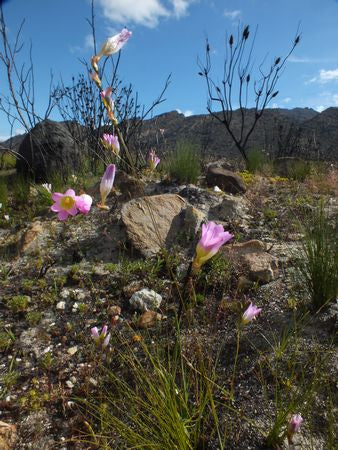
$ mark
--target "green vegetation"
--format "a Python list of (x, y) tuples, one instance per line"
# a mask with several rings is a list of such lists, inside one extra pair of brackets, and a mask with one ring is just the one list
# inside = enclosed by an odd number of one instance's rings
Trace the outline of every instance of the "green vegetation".
[(188, 142), (179, 142), (176, 147), (175, 151), (171, 154), (165, 163), (164, 166), (171, 179), (175, 180), (179, 183), (197, 183), (198, 178), (201, 174), (201, 169), (202, 161), (200, 153), (195, 149), (194, 145)]
[(253, 149), (248, 152), (247, 158), (246, 165), (247, 170), (251, 173), (262, 172), (264, 167), (268, 162), (268, 158), (266, 154), (261, 150), (257, 149)]
[(329, 206), (325, 206), (324, 202), (321, 202), (309, 215), (302, 225), (304, 236), (302, 244), (303, 255), (298, 267), (300, 276), (304, 284), (308, 290), (312, 300), (313, 308), (317, 310), (323, 305), (337, 297), (338, 291), (338, 270), (337, 272), (338, 263), (337, 226), (336, 219), (329, 218)]
[(21, 312), (25, 311), (28, 307), (30, 298), (28, 296), (24, 295), (20, 295), (18, 296), (14, 296), (8, 299), (7, 302), (7, 307), (12, 311), (15, 313)]

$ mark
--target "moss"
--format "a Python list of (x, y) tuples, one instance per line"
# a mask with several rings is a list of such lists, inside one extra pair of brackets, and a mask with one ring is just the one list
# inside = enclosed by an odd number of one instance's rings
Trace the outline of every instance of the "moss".
[(48, 352), (40, 359), (39, 364), (39, 366), (44, 370), (48, 371), (49, 370), (54, 366), (55, 362), (51, 353), (52, 352)]
[(30, 326), (34, 326), (38, 324), (41, 320), (42, 316), (42, 313), (38, 311), (28, 311), (26, 315), (26, 319)]
[(3, 331), (0, 331), (0, 350), (2, 351), (6, 350), (12, 346), (15, 340), (15, 338), (12, 332), (7, 330)]
[(25, 295), (18, 295), (20, 296), (15, 296), (7, 300), (7, 306), (13, 313), (21, 312), (25, 311), (28, 307), (29, 301), (30, 301), (30, 297)]
[(34, 280), (28, 279), (24, 279), (21, 284), (22, 289), (27, 292), (31, 292), (33, 288), (35, 283)]

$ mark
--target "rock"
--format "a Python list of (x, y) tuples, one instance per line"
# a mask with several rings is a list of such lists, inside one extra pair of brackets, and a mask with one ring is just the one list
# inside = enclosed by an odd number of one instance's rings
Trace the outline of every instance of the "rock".
[(254, 283), (254, 282), (250, 280), (246, 277), (242, 275), (242, 276), (239, 277), (237, 286), (237, 290), (240, 292), (245, 292), (249, 290), (253, 287)]
[(77, 354), (78, 348), (78, 346), (72, 346), (74, 347), (70, 347), (67, 351), (67, 353), (71, 356), (73, 356), (76, 352)]
[(126, 229), (127, 235), (133, 247), (139, 251), (143, 256), (148, 257), (156, 255), (162, 247), (170, 247), (177, 239), (177, 235), (181, 233), (184, 228), (184, 219), (181, 213), (186, 208), (186, 202), (180, 196), (173, 194), (159, 195), (134, 199), (125, 204), (122, 208), (121, 217)]
[(234, 173), (221, 167), (209, 166), (207, 170), (206, 179), (207, 184), (210, 188), (216, 185), (224, 191), (235, 194), (242, 193), (246, 192), (246, 188), (244, 183), (240, 177)]
[(143, 313), (139, 319), (137, 326), (142, 329), (145, 329), (153, 326), (157, 323), (155, 322), (162, 320), (162, 315), (155, 312), (156, 311), (148, 310)]
[(201, 188), (191, 184), (185, 186), (178, 190), (178, 194), (185, 199), (192, 205), (199, 209), (199, 210), (207, 212), (210, 208), (219, 204), (221, 200), (222, 196), (217, 193), (211, 192), (206, 189)]
[(37, 237), (43, 232), (43, 228), (40, 221), (34, 221), (30, 226), (27, 231), (23, 235), (21, 244), (20, 253), (21, 255), (26, 254), (30, 254), (35, 251), (38, 246), (33, 244), (36, 244)]
[(59, 301), (56, 305), (56, 309), (61, 310), (65, 310), (65, 303), (66, 305), (65, 301)]
[(251, 218), (248, 213), (249, 209), (246, 199), (225, 194), (223, 194), (222, 198), (221, 203), (215, 206), (210, 208), (209, 213), (209, 220), (219, 220), (227, 222), (230, 221), (238, 221), (241, 223), (245, 222)]
[[(21, 143), (18, 152), (18, 156), (16, 164), (17, 172), (27, 177), (31, 177), (37, 182), (45, 182), (49, 180), (53, 174), (58, 173), (63, 174), (65, 179), (71, 173), (76, 173), (81, 165), (83, 152), (83, 139), (78, 139), (79, 133), (71, 123), (59, 122), (48, 120), (44, 120), (36, 125), (25, 137)], [(76, 143), (81, 141), (81, 146)]]
[(22, 332), (18, 342), (18, 346), (22, 352), (28, 354), (33, 352), (36, 358), (40, 358), (45, 352), (46, 346), (50, 344), (51, 339), (49, 334), (43, 329), (39, 327), (31, 328)]
[(278, 275), (278, 259), (272, 255), (266, 252), (266, 247), (263, 242), (256, 240), (252, 240), (244, 243), (240, 243), (222, 247), (220, 250), (230, 257), (237, 259), (240, 264), (246, 267), (249, 280), (265, 284), (270, 282), (276, 279)]
[(185, 224), (185, 228), (189, 237), (191, 238), (195, 237), (196, 234), (200, 228), (202, 223), (206, 218), (206, 214), (204, 212), (200, 211), (191, 205), (187, 205), (185, 212), (184, 220)]
[(17, 438), (16, 426), (11, 424), (6, 423), (2, 421), (0, 421), (0, 449), (3, 450), (9, 450), (13, 449)]
[(108, 312), (109, 315), (114, 316), (119, 316), (121, 313), (121, 307), (117, 305), (113, 305), (109, 307), (107, 312)]
[[(59, 439), (57, 439), (58, 442), (55, 441), (52, 434), (53, 425), (51, 421), (51, 416), (45, 408), (32, 412), (21, 420), (19, 438), (17, 449), (32, 449), (47, 450), (59, 448)], [(30, 446), (26, 446), (28, 442)]]
[(115, 185), (119, 190), (122, 194), (120, 198), (122, 200), (128, 200), (144, 196), (145, 192), (146, 183), (142, 180), (140, 178), (136, 178), (132, 176), (125, 173), (124, 171), (119, 170), (116, 172)]
[(162, 300), (162, 296), (154, 291), (147, 288), (141, 290), (134, 293), (130, 299), (129, 303), (132, 308), (143, 312), (149, 310), (153, 309), (157, 309), (160, 307)]

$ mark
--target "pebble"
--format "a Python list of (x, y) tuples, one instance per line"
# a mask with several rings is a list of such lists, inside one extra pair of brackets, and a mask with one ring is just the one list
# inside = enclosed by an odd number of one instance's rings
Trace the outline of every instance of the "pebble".
[(72, 347), (70, 347), (67, 351), (68, 354), (72, 356), (78, 351), (78, 347), (76, 346)]
[(59, 310), (65, 310), (65, 301), (61, 301), (57, 303), (56, 308)]
[(74, 385), (71, 380), (67, 380), (66, 383), (67, 387), (71, 388), (70, 389), (74, 388)]

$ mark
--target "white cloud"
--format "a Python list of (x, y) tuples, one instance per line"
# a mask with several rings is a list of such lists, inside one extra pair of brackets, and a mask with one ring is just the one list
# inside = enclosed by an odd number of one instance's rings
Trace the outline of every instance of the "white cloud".
[(283, 99), (282, 102), (285, 103), (290, 103), (292, 99), (290, 98), (292, 97), (287, 97)]
[(190, 5), (191, 1), (192, 0), (172, 0), (173, 7), (174, 9), (174, 13), (177, 18), (179, 18), (187, 14), (187, 11)]
[(318, 83), (323, 84), (334, 81), (338, 81), (338, 69), (330, 70), (326, 70), (322, 69), (319, 71), (319, 75), (309, 80), (309, 83), (317, 82)]
[(319, 111), (319, 113), (326, 109), (325, 106), (321, 105), (320, 105), (315, 108), (318, 113)]
[(175, 110), (180, 114), (182, 114), (186, 117), (190, 117), (189, 116), (193, 115), (193, 111), (191, 110), (187, 110), (183, 112), (182, 110), (178, 109)]
[(274, 109), (278, 108), (278, 104), (277, 103), (273, 103), (271, 106), (272, 109)]
[(240, 10), (236, 10), (230, 11), (225, 10), (224, 12), (224, 16), (229, 19), (231, 20), (235, 20), (237, 17), (238, 19), (241, 14), (241, 12)]
[(169, 8), (163, 4), (163, 0), (98, 0), (98, 3), (102, 8), (104, 16), (111, 21), (126, 25), (131, 22), (149, 27), (156, 27), (158, 24), (160, 19), (172, 17), (180, 18), (187, 14), (190, 4), (196, 0), (170, 0), (170, 6)]
[(288, 62), (295, 63), (323, 63), (333, 63), (337, 61), (337, 59), (321, 58), (300, 57), (294, 55), (292, 55), (288, 58)]
[(10, 135), (0, 135), (0, 143), (1, 143), (9, 139), (10, 137)]
[(87, 34), (84, 39), (83, 44), (82, 46), (70, 46), (70, 52), (73, 53), (82, 53), (88, 50), (92, 50), (91, 51), (94, 49), (94, 45), (93, 38), (92, 34)]

